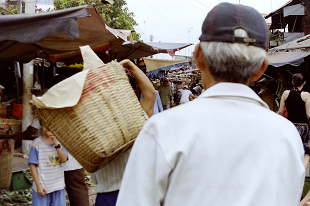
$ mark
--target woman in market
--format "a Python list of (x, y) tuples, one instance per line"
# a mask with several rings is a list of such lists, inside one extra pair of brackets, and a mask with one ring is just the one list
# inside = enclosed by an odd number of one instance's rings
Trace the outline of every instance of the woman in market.
[(286, 106), (288, 114), (288, 119), (294, 124), (298, 131), (301, 137), (303, 143), (308, 143), (310, 135), (308, 124), (309, 119), (310, 115), (310, 94), (307, 92), (301, 91), (306, 83), (303, 74), (299, 73), (293, 74), (292, 81), (293, 87), (291, 90), (287, 90), (283, 92), (280, 104), (280, 107), (278, 111), (278, 114), (282, 115)]

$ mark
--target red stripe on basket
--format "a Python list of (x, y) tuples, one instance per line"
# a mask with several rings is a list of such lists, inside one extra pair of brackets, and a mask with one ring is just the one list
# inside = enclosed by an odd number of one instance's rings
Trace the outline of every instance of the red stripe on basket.
[(2, 147), (0, 149), (0, 155), (1, 155), (3, 151), (7, 149), (10, 154), (12, 150), (12, 149), (9, 144), (8, 139), (7, 141), (6, 139), (2, 141)]
[(79, 101), (80, 102), (84, 99), (88, 97), (90, 95), (88, 94), (84, 94), (86, 95), (82, 95)]
[(90, 71), (87, 76), (88, 81), (90, 78), (96, 78), (97, 74), (96, 76), (96, 73), (95, 73), (91, 71)]
[(102, 71), (106, 76), (108, 80), (109, 80), (112, 85), (113, 85), (113, 81), (108, 72), (104, 69), (102, 69)]
[(110, 86), (106, 83), (103, 83), (103, 87), (108, 88)]
[[(103, 87), (108, 88), (109, 86), (106, 82), (106, 80), (99, 74), (92, 71), (90, 71), (87, 77), (87, 80), (90, 81), (92, 80), (89, 78), (97, 78), (97, 80), (95, 81), (103, 82)], [(112, 81), (112, 79), (109, 74), (106, 70), (102, 69), (102, 72), (106, 75), (108, 80), (111, 81)]]
[(89, 81), (89, 78), (94, 78), (98, 78), (100, 82), (105, 80), (99, 75), (101, 74), (95, 73), (95, 72), (91, 70), (88, 74), (87, 76), (88, 78), (87, 78)]
[(114, 84), (113, 81), (113, 80), (109, 74), (105, 69), (101, 68), (100, 67), (101, 72), (106, 76), (104, 77), (97, 73), (92, 70), (89, 71), (87, 77), (88, 86), (84, 87), (82, 93), (81, 97), (79, 101), (80, 102), (84, 99), (90, 96), (89, 92), (90, 93), (97, 93), (96, 84), (90, 81), (94, 81), (93, 79), (95, 78), (97, 82), (102, 82), (102, 86), (105, 88), (108, 88), (109, 86), (109, 85), (106, 80), (107, 79), (112, 86)]
[(82, 92), (82, 94), (84, 94), (91, 91), (91, 90), (95, 90), (96, 89), (96, 85), (93, 83), (89, 83), (89, 84), (86, 88), (85, 86)]

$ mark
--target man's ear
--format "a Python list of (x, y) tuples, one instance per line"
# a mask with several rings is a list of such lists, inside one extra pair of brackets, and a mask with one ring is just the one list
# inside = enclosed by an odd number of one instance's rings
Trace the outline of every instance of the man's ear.
[(250, 81), (254, 82), (258, 80), (264, 73), (268, 67), (268, 61), (265, 57), (264, 61), (258, 70), (256, 70), (254, 74), (251, 76)]
[(203, 71), (206, 67), (207, 66), (204, 58), (204, 54), (200, 46), (200, 44), (197, 44), (195, 48), (195, 61), (196, 65), (200, 71)]

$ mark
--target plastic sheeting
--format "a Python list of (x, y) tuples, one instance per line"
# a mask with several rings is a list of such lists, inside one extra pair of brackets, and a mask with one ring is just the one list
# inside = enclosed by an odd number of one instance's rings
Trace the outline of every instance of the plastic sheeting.
[(189, 64), (189, 62), (182, 62), (184, 63), (180, 63), (176, 64), (161, 68), (156, 69), (146, 73), (148, 73), (149, 76), (149, 74), (153, 74), (157, 75), (159, 71), (160, 72), (161, 70), (165, 71), (169, 70), (174, 67), (183, 68), (181, 67), (188, 66)]
[(284, 17), (292, 15), (305, 15), (305, 9), (303, 5), (301, 4), (295, 4), (297, 5), (288, 6), (283, 8), (283, 11)]
[(21, 43), (33, 43), (37, 42), (41, 40), (45, 37), (51, 34), (56, 33), (60, 33), (65, 34), (71, 37), (78, 38), (79, 36), (79, 30), (78, 26), (77, 17), (86, 15), (87, 11), (85, 7), (77, 7), (69, 9), (43, 13), (37, 14), (24, 14), (10, 15), (0, 16), (0, 26), (1, 30), (0, 41), (9, 40), (13, 40), (17, 41)]
[(284, 36), (285, 42), (286, 43), (293, 41), (302, 37), (306, 35), (305, 34), (304, 32), (293, 32), (295, 33), (289, 32), (284, 32)]
[(282, 45), (277, 47), (272, 48), (271, 50), (275, 51), (286, 50), (300, 49), (305, 48), (309, 48), (310, 46), (310, 34), (307, 35), (302, 37), (295, 40)]
[(275, 67), (280, 67), (288, 64), (294, 66), (298, 66), (302, 63), (304, 62), (304, 58), (310, 54), (309, 52), (277, 52), (273, 51), (267, 53), (267, 57), (269, 64)]
[(83, 89), (84, 85), (89, 69), (99, 67), (105, 64), (98, 58), (98, 57), (92, 49), (88, 45), (80, 47), (81, 51), (84, 61), (84, 70), (60, 82), (52, 87), (41, 97), (32, 96), (33, 104), (39, 108), (48, 108), (52, 109), (59, 108), (72, 107), (76, 105), (80, 99)]

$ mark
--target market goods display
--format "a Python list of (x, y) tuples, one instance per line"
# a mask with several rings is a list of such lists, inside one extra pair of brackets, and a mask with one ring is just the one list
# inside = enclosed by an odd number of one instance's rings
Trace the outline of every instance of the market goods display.
[(7, 134), (9, 132), (14, 134), (21, 131), (21, 128), (22, 120), (10, 119), (1, 119), (0, 117), (0, 134)]
[(96, 171), (130, 148), (133, 144), (135, 139), (146, 121), (146, 117), (134, 92), (129, 82), (124, 69), (118, 62), (112, 62), (93, 69), (89, 69), (85, 81), (82, 93), (78, 103), (74, 107), (56, 108), (40, 108), (33, 106), (34, 115), (39, 119), (44, 126), (54, 134), (59, 141), (78, 162), (89, 172), (94, 172)]

